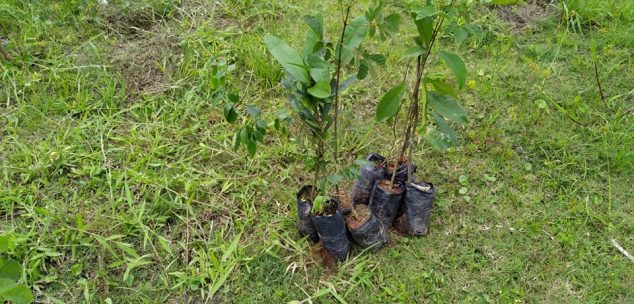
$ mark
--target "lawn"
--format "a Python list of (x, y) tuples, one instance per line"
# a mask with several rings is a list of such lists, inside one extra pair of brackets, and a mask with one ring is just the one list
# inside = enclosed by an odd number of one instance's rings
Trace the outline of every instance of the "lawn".
[[(339, 17), (336, 1), (233, 0), (229, 1), (183, 0), (44, 1), (4, 0), (0, 4), (0, 192), (0, 257), (17, 261), (21, 266), (18, 282), (29, 287), (37, 303), (405, 303), (472, 303), (634, 303), (634, 265), (611, 244), (612, 238), (631, 253), (634, 246), (634, 2), (610, 0), (527, 1), (521, 6), (474, 5), (471, 22), (479, 29), (461, 43), (441, 38), (441, 46), (463, 56), (468, 69), (467, 87), (459, 96), (471, 122), (456, 129), (460, 145), (440, 153), (421, 141), (413, 159), (419, 164), (418, 178), (436, 184), (437, 199), (428, 236), (407, 238), (392, 230), (388, 246), (375, 254), (354, 249), (348, 260), (332, 267), (322, 264), (316, 246), (298, 236), (296, 228), (295, 192), (312, 178), (305, 166), (311, 151), (301, 124), (293, 119), (281, 129), (271, 128), (254, 156), (234, 147), (233, 138), (238, 126), (225, 122), (218, 91), (224, 88), (237, 91), (245, 102), (261, 107), (264, 118), (272, 124), (280, 108), (291, 108), (282, 84), (283, 70), (268, 53), (262, 37), (269, 32), (300, 48), (306, 28), (301, 16), (323, 11), (328, 37), (335, 40)], [(406, 66), (399, 59), (416, 28), (404, 20), (398, 35), (369, 43), (374, 50), (387, 56), (386, 69), (379, 69), (343, 93), (341, 150), (346, 163), (389, 149), (392, 137), (388, 125), (373, 122), (378, 98), (400, 81)], [(438, 56), (431, 57), (431, 69), (448, 73)], [(400, 12), (400, 1), (388, 1), (387, 11)]]

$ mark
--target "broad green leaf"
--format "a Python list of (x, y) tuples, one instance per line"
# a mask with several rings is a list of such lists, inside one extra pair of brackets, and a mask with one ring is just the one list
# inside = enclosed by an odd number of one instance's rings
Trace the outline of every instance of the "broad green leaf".
[(21, 265), (17, 262), (12, 260), (8, 260), (0, 266), (0, 278), (5, 278), (13, 280), (17, 280), (20, 278), (22, 269)]
[(464, 62), (461, 57), (455, 54), (443, 51), (440, 54), (441, 57), (454, 74), (459, 87), (461, 89), (463, 88), (466, 82), (467, 75), (467, 71), (466, 66)]
[(402, 97), (406, 90), (406, 83), (401, 83), (395, 87), (390, 90), (382, 96), (377, 106), (377, 110), (375, 118), (376, 121), (379, 122), (383, 121), (395, 115), (401, 105)]
[(298, 55), (296, 51), (283, 41), (276, 37), (271, 35), (266, 35), (264, 38), (265, 43), (269, 51), (273, 56), (283, 67), (287, 72), (295, 78), (304, 83), (309, 83), (309, 78), (308, 73), (304, 66), (302, 58)]
[(432, 109), (437, 113), (441, 115), (446, 118), (458, 123), (468, 123), (468, 119), (464, 110), (459, 104), (455, 98), (449, 95), (442, 94), (438, 92), (434, 91), (428, 91), (428, 100)]
[(3, 235), (0, 235), (0, 253), (2, 253), (6, 252), (15, 248), (15, 246), (12, 234), (7, 234)]
[(367, 60), (361, 60), (359, 67), (358, 73), (357, 74), (357, 78), (360, 80), (362, 80), (366, 78), (369, 72), (369, 66)]
[(234, 103), (230, 102), (227, 102), (224, 107), (224, 109), (223, 111), (225, 119), (230, 123), (234, 123), (237, 119), (237, 113), (234, 106)]
[(386, 59), (384, 55), (380, 54), (366, 54), (364, 57), (368, 60), (372, 61), (379, 65), (384, 67), (386, 63)]
[(443, 118), (439, 115), (435, 113), (434, 114), (434, 119), (438, 128), (444, 135), (448, 140), (448, 141), (452, 146), (456, 146), (457, 144), (457, 138), (456, 134), (453, 129), (449, 126), (445, 119)]
[(338, 45), (336, 51), (337, 58), (339, 54), (339, 48), (342, 47), (341, 54), (341, 58), (342, 62), (347, 62), (352, 59), (354, 50), (358, 48), (365, 38), (368, 31), (369, 22), (365, 16), (359, 16), (353, 20), (348, 26), (344, 35), (343, 45)]
[(432, 129), (427, 131), (424, 137), (427, 142), (435, 149), (441, 151), (446, 150), (452, 147), (452, 145), (447, 137), (442, 133), (435, 129)]
[(405, 50), (405, 51), (401, 57), (401, 60), (403, 60), (411, 58), (416, 57), (423, 54), (425, 51), (425, 49), (423, 47), (419, 46), (414, 46), (416, 47), (411, 47)]
[(453, 98), (457, 98), (457, 93), (453, 87), (449, 84), (443, 80), (441, 79), (425, 78), (425, 82), (433, 85), (436, 91), (440, 92), (440, 93), (449, 95), (455, 97)]
[(246, 143), (247, 151), (249, 155), (250, 156), (254, 156), (257, 151), (257, 145), (255, 141), (253, 140), (247, 140)]
[(328, 81), (330, 80), (330, 73), (328, 69), (316, 68), (312, 68), (311, 70), (310, 68), (310, 73), (311, 77), (315, 82)]
[(261, 110), (259, 107), (251, 105), (247, 105), (247, 113), (252, 116), (257, 118), (257, 117), (261, 116)]
[(321, 39), (323, 38), (323, 17), (321, 14), (314, 16), (307, 15), (303, 17), (303, 18), (306, 23), (317, 36)]
[(433, 4), (422, 7), (417, 8), (412, 12), (416, 14), (416, 20), (418, 20), (432, 16), (438, 14), (438, 11)]
[(384, 18), (383, 23), (384, 21), (384, 28), (387, 32), (392, 33), (397, 33), (401, 22), (401, 18), (400, 14), (396, 13), (393, 13)]
[(0, 278), (0, 299), (2, 298), (7, 291), (17, 286), (17, 284), (14, 280), (5, 278)]
[(434, 18), (435, 17), (432, 16), (421, 19), (416, 19), (415, 22), (419, 35), (422, 39), (425, 46), (430, 44), (433, 35), (434, 25)]
[(33, 302), (33, 296), (30, 289), (25, 286), (19, 285), (4, 292), (0, 296), (11, 303), (18, 304), (29, 304)]
[(331, 90), (330, 81), (326, 80), (325, 81), (321, 81), (317, 83), (312, 87), (308, 89), (308, 93), (315, 97), (322, 99), (325, 99), (331, 96)]

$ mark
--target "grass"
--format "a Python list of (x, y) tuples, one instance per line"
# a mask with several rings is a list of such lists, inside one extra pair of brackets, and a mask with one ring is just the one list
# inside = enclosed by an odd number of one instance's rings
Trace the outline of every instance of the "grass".
[[(184, 0), (111, 1), (105, 8), (94, 1), (5, 1), (0, 6), (0, 34), (11, 60), (0, 60), (0, 233), (13, 236), (16, 246), (9, 254), (25, 268), (20, 281), (31, 287), (38, 301), (46, 303), (205, 303), (277, 303), (310, 299), (315, 303), (454, 302), (501, 302), (630, 303), (633, 299), (634, 266), (608, 242), (613, 238), (632, 253), (634, 249), (634, 188), (634, 127), (631, 110), (634, 105), (632, 7), (625, 1), (567, 1), (569, 8), (584, 19), (581, 32), (562, 22), (560, 6), (554, 6), (544, 18), (525, 27), (508, 24), (497, 9), (481, 8), (474, 15), (483, 33), (461, 45), (446, 45), (464, 55), (469, 69), (470, 89), (461, 97), (473, 123), (458, 131), (463, 145), (445, 154), (424, 147), (415, 156), (422, 177), (438, 186), (438, 198), (429, 237), (405, 238), (392, 233), (390, 246), (375, 254), (354, 251), (350, 260), (331, 270), (321, 266), (308, 243), (295, 235), (294, 192), (311, 176), (304, 169), (306, 145), (297, 123), (290, 123), (287, 133), (272, 131), (254, 159), (232, 149), (233, 126), (224, 122), (214, 87), (224, 63), (236, 65), (227, 75), (226, 86), (236, 89), (250, 102), (260, 105), (270, 120), (287, 101), (279, 80), (282, 72), (266, 52), (261, 36), (269, 32), (300, 45), (300, 16), (318, 10), (311, 1), (238, 1), (216, 2)], [(389, 131), (370, 122), (377, 97), (398, 81), (404, 67), (396, 60), (406, 42), (396, 39), (373, 45), (388, 56), (388, 69), (345, 93), (347, 133), (342, 147), (350, 161), (374, 151), (388, 151)], [(593, 70), (591, 43), (596, 44), (600, 76), (607, 100), (600, 99)], [(319, 5), (331, 10), (334, 0)], [(432, 66), (444, 72), (436, 59)]]

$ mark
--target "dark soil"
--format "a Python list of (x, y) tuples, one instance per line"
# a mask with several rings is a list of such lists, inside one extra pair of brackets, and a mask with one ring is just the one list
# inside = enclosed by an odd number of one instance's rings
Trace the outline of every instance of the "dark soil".
[(369, 207), (366, 205), (360, 204), (354, 207), (354, 212), (350, 213), (346, 218), (346, 223), (351, 230), (355, 230), (359, 228), (369, 220), (371, 213)]
[(389, 172), (393, 172), (393, 171), (395, 167), (397, 168), (404, 164), (408, 163), (409, 159), (406, 157), (402, 157), (404, 158), (400, 159), (395, 163), (394, 161), (390, 161), (385, 164), (385, 166), (388, 171)]
[(383, 190), (390, 193), (399, 193), (403, 191), (399, 186), (398, 184), (392, 185), (390, 180), (385, 179), (380, 181), (378, 186)]
[(347, 191), (340, 189), (339, 190), (339, 191), (334, 193), (332, 196), (334, 198), (339, 202), (339, 208), (342, 209), (351, 209), (352, 207), (352, 198), (351, 194)]
[(548, 5), (548, 1), (540, 0), (535, 0), (531, 1), (527, 1), (527, 4), (523, 5), (495, 6), (495, 9), (503, 20), (510, 24), (515, 31), (520, 31), (529, 28), (534, 28), (541, 21), (556, 10), (552, 5)]
[(323, 205), (321, 214), (325, 216), (332, 215), (334, 215), (336, 212), (338, 208), (338, 206), (336, 202), (332, 200), (330, 200)]

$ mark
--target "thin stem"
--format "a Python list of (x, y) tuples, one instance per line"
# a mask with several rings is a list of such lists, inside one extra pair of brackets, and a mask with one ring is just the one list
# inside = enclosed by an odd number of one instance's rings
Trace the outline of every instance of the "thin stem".
[(596, 57), (595, 59), (593, 55), (593, 61), (595, 77), (598, 88), (600, 95), (601, 99), (606, 107), (607, 109), (608, 107), (608, 105), (604, 95), (604, 93), (600, 79), (598, 69)]
[[(344, 38), (348, 24), (349, 15), (352, 5), (348, 5), (345, 15), (343, 19), (343, 26), (340, 38), (338, 47), (339, 47), (337, 59), (336, 77), (335, 84), (335, 88), (334, 105), (335, 109), (334, 118), (334, 155), (335, 167), (337, 171), (339, 168), (339, 159), (338, 144), (339, 140), (338, 135), (338, 126), (339, 104), (339, 90), (341, 71), (341, 67), (343, 43)], [(337, 192), (339, 192), (338, 183), (335, 186)]]

